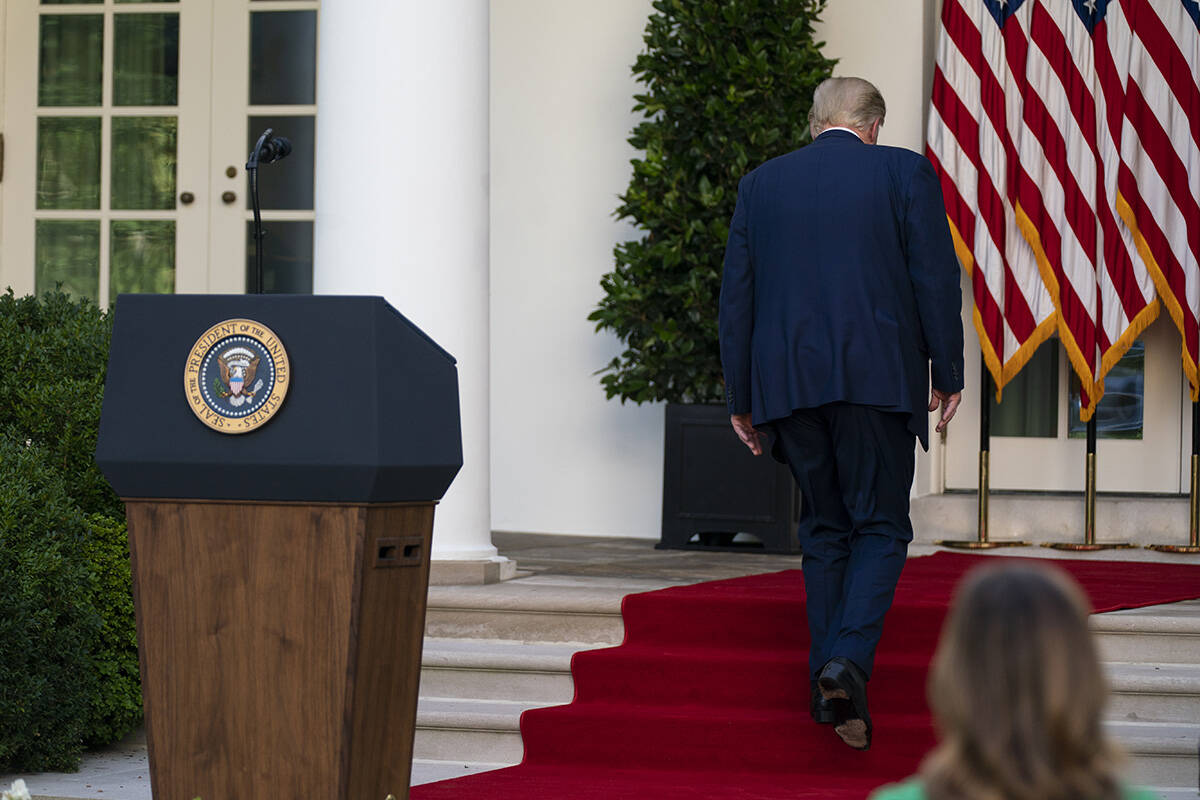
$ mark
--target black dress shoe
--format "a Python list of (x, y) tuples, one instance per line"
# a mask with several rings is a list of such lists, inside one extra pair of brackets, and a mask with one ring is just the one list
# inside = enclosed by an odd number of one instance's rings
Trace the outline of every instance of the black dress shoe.
[(867, 710), (866, 677), (859, 667), (851, 661), (842, 657), (834, 657), (824, 666), (818, 679), (818, 684), (823, 697), (833, 703), (835, 732), (852, 748), (863, 750), (869, 749), (872, 735), (872, 724)]
[(833, 724), (835, 720), (834, 706), (833, 702), (825, 699), (820, 689), (817, 681), (814, 680), (810, 682), (811, 693), (810, 714), (814, 721), (819, 724)]

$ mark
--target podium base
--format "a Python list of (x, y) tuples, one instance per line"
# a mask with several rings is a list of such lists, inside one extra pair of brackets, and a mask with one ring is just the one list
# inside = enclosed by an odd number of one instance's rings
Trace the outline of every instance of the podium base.
[(188, 799), (317, 797), (344, 800), (408, 796), (426, 600), (434, 504), (360, 505), (126, 500), (153, 796)]

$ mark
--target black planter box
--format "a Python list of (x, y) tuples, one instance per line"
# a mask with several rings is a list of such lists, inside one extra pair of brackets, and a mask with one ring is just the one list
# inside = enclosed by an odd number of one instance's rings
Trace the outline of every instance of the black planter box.
[(754, 457), (733, 432), (725, 405), (667, 404), (666, 411), (662, 534), (657, 549), (727, 550), (793, 554), (800, 552), (796, 533), (800, 507), (799, 492), (787, 466), (777, 462), (769, 455), (769, 442), (762, 456)]

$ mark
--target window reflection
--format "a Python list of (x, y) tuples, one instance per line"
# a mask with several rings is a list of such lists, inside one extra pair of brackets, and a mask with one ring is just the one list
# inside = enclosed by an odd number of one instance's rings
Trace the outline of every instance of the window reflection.
[(111, 183), (111, 206), (115, 209), (173, 209), (175, 204), (177, 134), (177, 117), (114, 117), (112, 121), (112, 161), (114, 168)]
[(109, 303), (114, 304), (118, 294), (127, 292), (148, 293), (173, 293), (175, 286), (175, 222), (171, 220), (120, 220), (111, 222), (110, 245), (110, 278)]
[(98, 106), (102, 102), (103, 16), (98, 14), (81, 15), (43, 15), (40, 21), (40, 37), (38, 102), (40, 106)]
[(1003, 388), (1002, 401), (998, 405), (992, 392), (988, 399), (991, 409), (991, 435), (1013, 437), (1058, 437), (1059, 382), (1059, 341), (1052, 338), (1039, 347), (1022, 370)]
[(119, 106), (135, 106), (176, 105), (178, 92), (179, 14), (119, 14), (115, 19), (113, 58), (113, 104)]
[[(263, 220), (263, 228), (266, 234), (263, 241), (263, 293), (285, 293), (312, 294), (313, 226), (312, 221), (273, 221)], [(253, 233), (253, 222), (248, 222), (246, 230), (247, 253), (246, 292), (253, 292), (255, 283), (255, 243)]]
[[(1105, 394), (1097, 405), (1096, 414), (1098, 438), (1111, 439), (1139, 440), (1143, 438), (1145, 359), (1145, 344), (1140, 339), (1133, 344), (1125, 355), (1104, 378)], [(1081, 397), (1079, 379), (1072, 372), (1070, 385), (1069, 438), (1082, 438), (1086, 436), (1087, 423), (1080, 420)]]
[(36, 208), (41, 209), (98, 209), (100, 205), (101, 151), (101, 119), (97, 117), (39, 117), (38, 122)]
[(270, 11), (251, 13), (249, 90), (251, 105), (315, 104), (317, 11)]
[(98, 220), (37, 220), (35, 224), (35, 293), (39, 294), (59, 288), (70, 295), (98, 302), (99, 286), (99, 266), (100, 224)]

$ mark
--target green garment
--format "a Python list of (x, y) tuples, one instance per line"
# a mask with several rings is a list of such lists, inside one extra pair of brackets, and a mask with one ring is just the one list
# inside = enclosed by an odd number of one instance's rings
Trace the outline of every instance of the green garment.
[[(929, 800), (921, 783), (916, 779), (911, 779), (902, 783), (884, 786), (874, 792), (869, 796), (869, 800)], [(1160, 800), (1157, 795), (1142, 789), (1127, 788), (1124, 793), (1124, 800)]]

